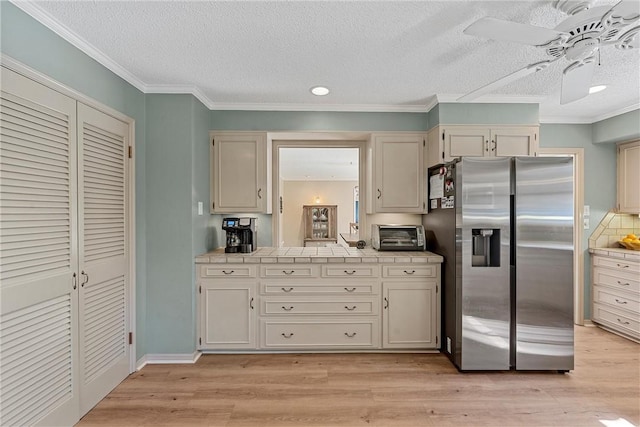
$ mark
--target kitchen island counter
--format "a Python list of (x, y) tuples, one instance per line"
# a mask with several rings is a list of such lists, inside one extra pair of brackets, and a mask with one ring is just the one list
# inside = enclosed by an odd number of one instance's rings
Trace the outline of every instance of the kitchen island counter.
[(249, 263), (253, 264), (270, 263), (393, 263), (443, 263), (443, 256), (427, 251), (377, 251), (370, 248), (360, 249), (337, 246), (329, 247), (285, 247), (281, 248), (267, 247), (258, 248), (254, 253), (230, 254), (224, 252), (223, 247), (196, 257), (196, 264), (221, 263)]

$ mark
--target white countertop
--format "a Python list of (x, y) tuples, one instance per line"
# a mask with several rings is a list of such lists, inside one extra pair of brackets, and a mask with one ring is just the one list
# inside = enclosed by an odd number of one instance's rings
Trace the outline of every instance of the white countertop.
[(210, 252), (196, 257), (196, 263), (342, 263), (443, 263), (443, 257), (428, 251), (377, 251), (371, 248), (359, 249), (351, 247), (334, 246), (330, 247), (296, 247), (280, 248), (268, 247), (258, 248), (255, 252), (248, 254), (226, 254), (223, 247)]
[(640, 262), (640, 251), (636, 251), (622, 248), (590, 248), (589, 251), (592, 254), (596, 255), (607, 256), (615, 258), (626, 259), (632, 261), (636, 261)]

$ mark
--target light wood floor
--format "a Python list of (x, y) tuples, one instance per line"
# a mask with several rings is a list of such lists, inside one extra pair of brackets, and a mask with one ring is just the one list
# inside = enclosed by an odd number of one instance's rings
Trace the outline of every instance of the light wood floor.
[(195, 365), (150, 365), (131, 375), (81, 420), (78, 426), (170, 426), (502, 426), (606, 426), (601, 420), (618, 420), (620, 426), (638, 425), (640, 421), (640, 345), (594, 327), (576, 327), (576, 370), (564, 375), (555, 373), (459, 373), (442, 354), (332, 354), (246, 355), (204, 355)]

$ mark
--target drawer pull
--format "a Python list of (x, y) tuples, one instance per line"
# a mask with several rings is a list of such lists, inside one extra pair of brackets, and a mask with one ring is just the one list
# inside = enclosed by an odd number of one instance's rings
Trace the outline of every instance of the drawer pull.
[(352, 311), (356, 309), (357, 307), (358, 306), (354, 306), (350, 307), (346, 306), (344, 308), (348, 310), (348, 311)]
[(387, 297), (384, 297), (384, 302), (385, 304), (383, 308), (386, 309), (388, 309), (389, 305), (389, 301)]
[(617, 281), (618, 284), (624, 286), (628, 286), (631, 284), (627, 282), (626, 283), (620, 282), (622, 281)]
[(629, 325), (630, 323), (631, 322), (625, 321), (620, 320), (622, 319), (617, 318), (617, 321), (622, 324), (625, 325)]
[(351, 334), (350, 334), (347, 332), (343, 333), (346, 334), (344, 335), (350, 338), (352, 338), (356, 336), (356, 332), (354, 332)]
[(254, 297), (251, 297), (250, 302), (250, 307), (253, 311), (254, 307), (253, 303), (254, 301)]
[(229, 271), (223, 270), (222, 271), (225, 275), (229, 275), (234, 273), (234, 270)]
[(351, 288), (349, 288), (345, 287), (345, 289), (344, 287), (345, 291), (349, 292), (353, 292), (357, 289), (355, 287)]
[(281, 335), (285, 338), (289, 339), (290, 338), (294, 335), (294, 333), (290, 333), (288, 334), (282, 333)]
[(295, 307), (291, 306), (287, 307), (283, 306), (281, 308), (286, 311), (290, 311)]
[(349, 271), (345, 270), (344, 269), (344, 273), (348, 275), (352, 275), (356, 273), (356, 271), (354, 270)]
[(626, 265), (617, 263), (616, 265), (621, 268), (629, 268), (629, 265)]
[(282, 289), (281, 287), (282, 291), (286, 292), (290, 292), (294, 289), (292, 287), (286, 288), (282, 287)]
[(627, 301), (624, 301), (618, 300), (616, 297), (615, 301), (619, 304), (627, 304)]
[(415, 272), (415, 270), (411, 270), (411, 271), (404, 270), (404, 273), (410, 275), (414, 274)]
[(289, 275), (293, 274), (295, 270), (285, 271), (287, 270), (282, 270), (282, 271), (285, 275)]

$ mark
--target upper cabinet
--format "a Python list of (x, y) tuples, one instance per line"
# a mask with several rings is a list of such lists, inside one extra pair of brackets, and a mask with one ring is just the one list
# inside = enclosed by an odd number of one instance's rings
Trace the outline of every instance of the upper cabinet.
[(271, 151), (268, 146), (266, 132), (210, 132), (211, 183), (210, 187), (212, 204), (210, 213), (244, 213), (248, 212), (265, 213), (271, 213), (270, 187)]
[(467, 156), (474, 157), (498, 157), (521, 156), (536, 156), (538, 148), (538, 126), (479, 126), (475, 125), (469, 126), (449, 126), (445, 125), (432, 128), (428, 134), (428, 154), (427, 167), (445, 163), (457, 157)]
[(618, 211), (622, 213), (636, 214), (640, 214), (640, 140), (618, 145), (618, 155), (617, 172), (618, 176), (617, 185), (617, 191)]
[(381, 134), (375, 133), (371, 136), (370, 144), (368, 148), (368, 164), (370, 181), (367, 213), (426, 213), (425, 191), (426, 187), (426, 171), (425, 166), (426, 138), (425, 134), (413, 133)]

